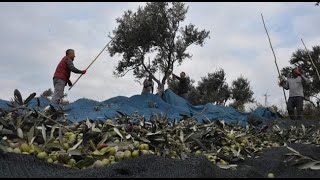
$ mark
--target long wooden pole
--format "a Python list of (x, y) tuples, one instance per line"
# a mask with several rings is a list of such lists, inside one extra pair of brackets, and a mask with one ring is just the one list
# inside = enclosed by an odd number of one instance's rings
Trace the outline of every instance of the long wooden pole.
[(301, 39), (301, 40), (304, 46), (306, 51), (308, 54), (309, 58), (315, 69), (318, 77), (320, 81), (320, 76), (317, 68), (315, 64), (314, 65), (314, 61), (313, 61), (309, 52), (302, 38)]
[[(111, 39), (102, 50), (96, 57), (89, 65), (85, 70), (88, 70), (90, 67), (97, 59), (108, 46), (112, 41), (114, 39)], [(70, 91), (71, 89), (77, 82), (82, 76), (84, 74), (81, 74), (73, 84), (68, 90)]]
[[(275, 62), (276, 67), (279, 75), (280, 78), (281, 76), (281, 74), (279, 70), (275, 54), (271, 43), (270, 37), (267, 30), (264, 20), (262, 13), (261, 14), (262, 19), (264, 26), (265, 30), (268, 37), (269, 43), (274, 56)], [(282, 86), (284, 96), (285, 98), (285, 99), (287, 105), (287, 100), (284, 88)]]

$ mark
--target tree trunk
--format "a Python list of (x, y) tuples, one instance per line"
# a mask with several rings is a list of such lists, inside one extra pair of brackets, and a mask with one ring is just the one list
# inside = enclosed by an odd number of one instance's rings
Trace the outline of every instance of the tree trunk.
[(164, 84), (158, 83), (158, 89), (157, 87), (158, 92), (158, 96), (162, 97), (164, 90)]

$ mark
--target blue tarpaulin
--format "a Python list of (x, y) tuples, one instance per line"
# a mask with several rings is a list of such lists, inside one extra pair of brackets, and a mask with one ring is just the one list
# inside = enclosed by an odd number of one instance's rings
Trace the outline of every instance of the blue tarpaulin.
[[(64, 106), (63, 109), (71, 109), (66, 116), (70, 121), (78, 122), (88, 118), (94, 120), (110, 118), (116, 117), (120, 112), (124, 114), (131, 115), (134, 113), (142, 115), (148, 120), (153, 113), (161, 113), (169, 118), (169, 120), (181, 120), (185, 116), (193, 117), (195, 119), (200, 122), (204, 121), (223, 120), (227, 123), (238, 123), (242, 125), (246, 125), (248, 120), (248, 115), (253, 115), (263, 121), (270, 121), (277, 118), (277, 114), (265, 108), (258, 108), (254, 111), (250, 113), (246, 113), (240, 112), (233, 108), (216, 105), (210, 103), (203, 105), (194, 106), (179, 96), (174, 93), (168, 88), (164, 93), (162, 98), (157, 95), (149, 94), (151, 95), (135, 95), (131, 97), (119, 96), (100, 102), (83, 98)], [(50, 104), (48, 100), (44, 98), (38, 98), (40, 102), (40, 109)], [(38, 104), (36, 98), (29, 103), (29, 107), (36, 107)], [(0, 99), (0, 107), (4, 108), (8, 102), (2, 101)]]

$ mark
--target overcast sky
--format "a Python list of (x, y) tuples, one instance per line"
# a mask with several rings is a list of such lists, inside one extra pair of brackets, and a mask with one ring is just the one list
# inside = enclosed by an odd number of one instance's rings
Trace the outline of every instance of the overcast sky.
[[(218, 67), (225, 70), (228, 84), (241, 75), (250, 80), (255, 99), (259, 102), (264, 103), (263, 94), (267, 92), (270, 95), (268, 99), (269, 104), (277, 104), (283, 106), (284, 99), (282, 89), (277, 86), (277, 73), (272, 52), (263, 26), (260, 13), (263, 13), (266, 23), (278, 61), (279, 69), (288, 65), (288, 61), (294, 51), (303, 47), (300, 39), (303, 38), (308, 48), (320, 44), (320, 7), (311, 2), (304, 3), (292, 2), (284, 3), (274, 2), (260, 3), (262, 2), (248, 3), (187, 2), (189, 9), (185, 23), (193, 23), (200, 29), (210, 30), (210, 37), (203, 47), (191, 46), (188, 50), (193, 56), (191, 60), (187, 60), (180, 66), (175, 65), (175, 73), (178, 74), (183, 71), (197, 82), (209, 72), (214, 72)], [(26, 3), (22, 2), (6, 3), (0, 2), (0, 9), (0, 48), (0, 99), (9, 100), (13, 97), (13, 89), (19, 89), (25, 99), (30, 93), (35, 92), (39, 95), (45, 90), (53, 87), (52, 77), (58, 63), (64, 55), (66, 49), (71, 48), (76, 50), (75, 66), (79, 69), (85, 69), (103, 48), (109, 40), (107, 34), (117, 27), (115, 19), (121, 16), (128, 9), (135, 11), (139, 5), (143, 5), (146, 3), (132, 2), (99, 2), (95, 3), (87, 2), (66, 3), (48, 2)], [(135, 82), (131, 73), (122, 78), (115, 78), (112, 73), (119, 57), (115, 56), (111, 58), (106, 50), (78, 82), (71, 91), (65, 90), (68, 95), (68, 100), (72, 102), (80, 98), (87, 98), (102, 101), (115, 96), (129, 96), (140, 94), (142, 88), (140, 84)], [(79, 75), (73, 73), (70, 80), (74, 82)]]

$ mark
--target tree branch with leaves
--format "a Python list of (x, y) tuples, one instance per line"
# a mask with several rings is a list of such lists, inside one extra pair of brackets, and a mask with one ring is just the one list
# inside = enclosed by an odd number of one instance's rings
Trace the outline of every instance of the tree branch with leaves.
[[(193, 23), (180, 28), (181, 23), (185, 20), (188, 9), (183, 2), (148, 2), (145, 7), (139, 7), (136, 12), (128, 10), (121, 17), (116, 19), (118, 25), (113, 32), (114, 39), (108, 49), (111, 56), (118, 54), (122, 55), (122, 58), (118, 61), (118, 65), (115, 69), (114, 73), (118, 78), (124, 76), (127, 72), (132, 70), (136, 79), (141, 79), (151, 74), (152, 79), (157, 82), (158, 86), (163, 89), (167, 80), (173, 71), (175, 64), (181, 65), (184, 60), (188, 58), (190, 59), (193, 56), (186, 50), (192, 45), (197, 45), (204, 46), (205, 39), (209, 38), (209, 31), (203, 30), (198, 30)], [(152, 54), (154, 57), (151, 61), (150, 65), (147, 66), (145, 60), (148, 55), (149, 58)], [(158, 70), (164, 75), (161, 79), (157, 79), (154, 75)]]

